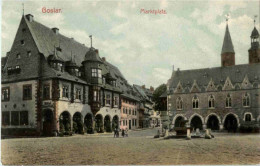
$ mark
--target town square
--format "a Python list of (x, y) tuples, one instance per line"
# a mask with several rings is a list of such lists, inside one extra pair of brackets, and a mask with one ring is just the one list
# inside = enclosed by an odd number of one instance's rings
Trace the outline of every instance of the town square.
[(206, 165), (232, 165), (251, 164), (256, 165), (260, 163), (260, 78), (259, 11), (260, 1), (249, 2), (245, 1), (232, 2), (212, 1), (185, 2), (161, 0), (151, 2), (141, 1), (97, 1), (67, 1), (67, 3), (60, 1), (9, 1), (5, 0), (2, 5), (2, 10), (1, 91), (1, 161), (3, 165)]

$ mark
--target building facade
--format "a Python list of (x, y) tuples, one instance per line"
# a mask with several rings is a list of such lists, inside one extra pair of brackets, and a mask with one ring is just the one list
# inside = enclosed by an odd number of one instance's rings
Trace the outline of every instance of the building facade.
[(170, 127), (181, 127), (181, 120), (187, 120), (190, 127), (195, 130), (196, 128), (203, 129), (210, 128), (213, 130), (223, 130), (236, 131), (237, 129), (259, 127), (260, 113), (260, 61), (259, 34), (256, 28), (253, 29), (251, 36), (251, 46), (249, 50), (249, 64), (235, 65), (235, 53), (229, 29), (227, 24), (221, 55), (221, 67), (190, 70), (173, 70), (172, 75), (167, 84), (167, 109), (170, 115)]
[(22, 17), (11, 49), (2, 60), (2, 103), (1, 107), (2, 121), (2, 135), (51, 135), (58, 132), (68, 133), (72, 131), (76, 133), (111, 132), (113, 128), (120, 127), (121, 109), (121, 101), (120, 97), (123, 92), (118, 85), (123, 77), (118, 68), (109, 63), (104, 59), (100, 58), (98, 50), (92, 47), (87, 47), (83, 44), (79, 43), (73, 39), (60, 34), (58, 28), (49, 28), (36, 21), (33, 15), (29, 14)]

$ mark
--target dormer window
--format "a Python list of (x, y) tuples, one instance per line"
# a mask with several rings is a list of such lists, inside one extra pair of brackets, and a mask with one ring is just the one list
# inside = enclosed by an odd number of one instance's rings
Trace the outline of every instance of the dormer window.
[(21, 45), (24, 45), (26, 43), (24, 42), (26, 41), (22, 40), (20, 41)]
[(106, 80), (104, 76), (102, 79), (103, 79), (103, 84), (106, 84)]
[(16, 59), (20, 59), (21, 57), (20, 53), (19, 52), (16, 56)]
[(27, 51), (27, 56), (30, 57), (31, 55), (31, 51)]
[(20, 66), (18, 65), (14, 68), (16, 69), (20, 69)]

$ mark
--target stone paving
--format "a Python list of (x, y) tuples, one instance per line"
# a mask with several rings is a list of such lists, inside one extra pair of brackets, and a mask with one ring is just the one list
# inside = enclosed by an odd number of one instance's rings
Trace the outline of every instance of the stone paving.
[(260, 134), (239, 134), (215, 133), (215, 138), (211, 140), (200, 138), (190, 140), (180, 139), (171, 139), (165, 140), (161, 138), (155, 139), (152, 137), (157, 133), (157, 129), (148, 129), (140, 131), (129, 131), (129, 137), (125, 138), (113, 138), (113, 134), (76, 135), (71, 137), (28, 138), (3, 139), (1, 143), (1, 156), (2, 164), (9, 165), (31, 165), (35, 164), (46, 165), (60, 165), (64, 164), (69, 165), (90, 165), (94, 164), (99, 165), (116, 165), (120, 164), (127, 165), (139, 165), (154, 164), (158, 165), (203, 164), (225, 165), (228, 164), (260, 164)]

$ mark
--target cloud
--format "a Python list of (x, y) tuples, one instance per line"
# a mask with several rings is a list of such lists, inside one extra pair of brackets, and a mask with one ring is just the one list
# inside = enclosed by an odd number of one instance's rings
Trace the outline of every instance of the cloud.
[[(156, 87), (165, 82), (170, 78), (173, 66), (182, 70), (220, 66), (220, 53), (224, 36), (226, 23), (225, 20), (225, 14), (230, 13), (229, 27), (236, 53), (236, 57), (237, 63), (247, 63), (248, 59), (247, 51), (250, 44), (249, 37), (253, 28), (252, 25), (252, 16), (260, 11), (256, 2), (244, 2), (240, 1), (230, 2), (222, 1), (200, 2), (202, 1), (185, 2), (160, 0), (151, 2), (141, 1), (128, 1), (124, 2), (118, 1), (57, 1), (50, 1), (25, 2), (26, 11), (31, 11), (34, 15), (36, 20), (49, 27), (58, 27), (61, 33), (89, 46), (89, 34), (93, 34), (93, 41), (94, 47), (99, 48), (100, 56), (105, 58), (120, 69), (129, 83), (142, 84), (150, 85)], [(16, 11), (22, 3), (4, 1), (3, 5), (2, 34), (2, 56), (10, 49), (15, 34), (22, 14)], [(164, 15), (141, 14), (139, 10), (143, 8), (146, 9), (166, 9), (168, 14)], [(50, 7), (58, 7), (62, 8), (63, 12), (59, 14), (42, 14), (41, 10), (43, 6)]]

